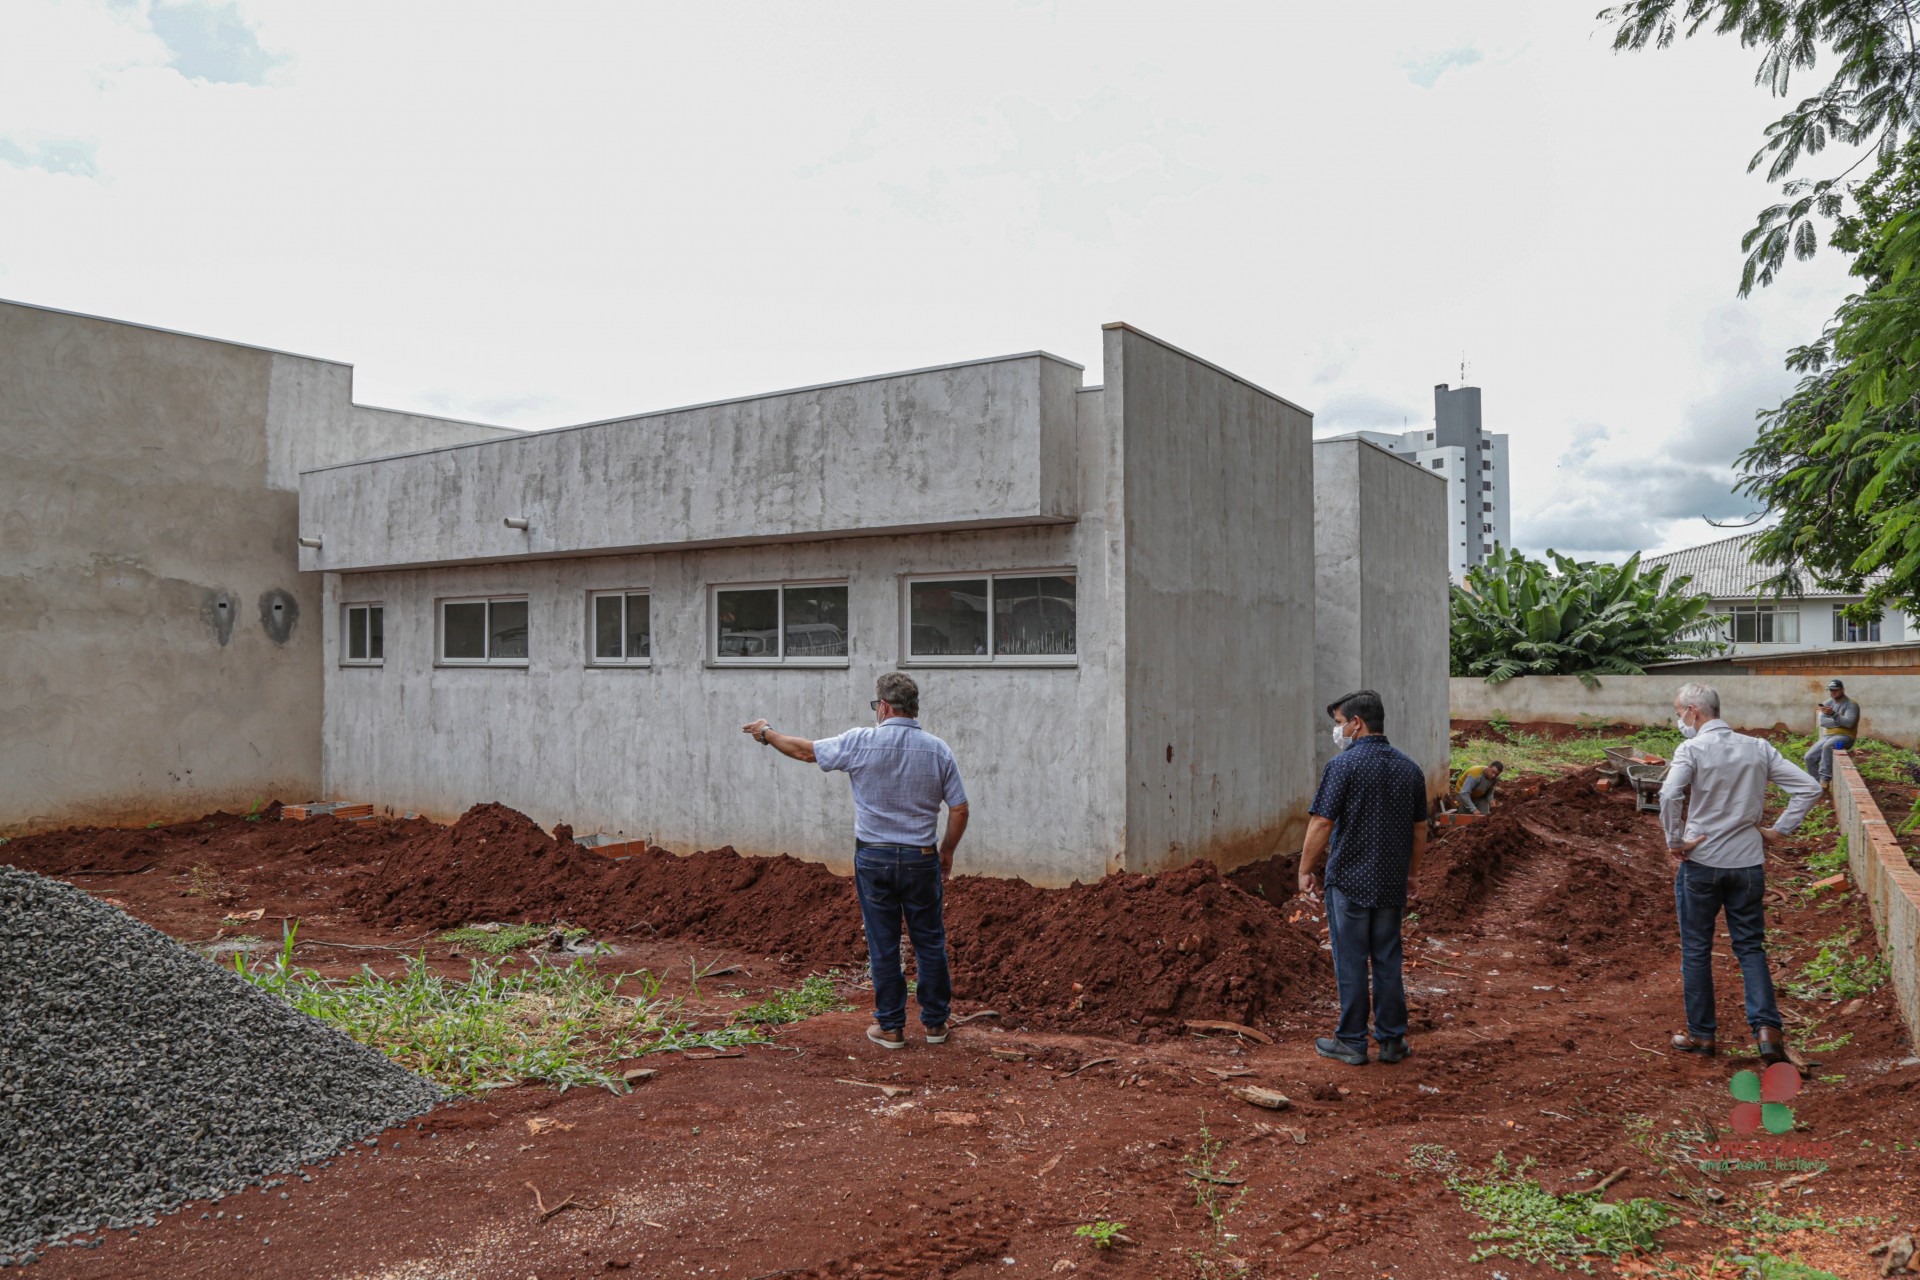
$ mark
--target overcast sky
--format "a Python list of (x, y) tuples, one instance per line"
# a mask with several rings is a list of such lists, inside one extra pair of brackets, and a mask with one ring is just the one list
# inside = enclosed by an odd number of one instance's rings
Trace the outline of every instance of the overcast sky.
[(1724, 537), (1699, 519), (1745, 512), (1729, 491), (1731, 460), (1787, 385), (1782, 352), (1815, 335), (1845, 290), (1844, 264), (1830, 250), (1749, 301), (1736, 298), (1740, 236), (1771, 192), (1744, 164), (1779, 105), (1751, 84), (1755, 57), (1727, 41), (1615, 56), (1591, 0), (1386, 0), (1372, 5), (983, 2), (962, 5), (559, 2), (8, 0), (0, 8), (0, 296), (351, 361), (359, 401), (534, 428), (1039, 347), (1084, 363), (1098, 381), (1100, 323), (1124, 319), (1308, 406), (1321, 433), (1428, 423), (1436, 382), (1482, 385), (1488, 429), (1511, 434), (1518, 544), (1610, 558)]

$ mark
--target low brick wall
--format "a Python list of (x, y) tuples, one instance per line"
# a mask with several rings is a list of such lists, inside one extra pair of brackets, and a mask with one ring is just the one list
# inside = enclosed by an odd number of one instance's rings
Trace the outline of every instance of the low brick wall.
[(1845, 835), (1853, 882), (1868, 899), (1882, 954), (1889, 960), (1896, 997), (1916, 1053), (1920, 1053), (1920, 954), (1915, 951), (1920, 938), (1920, 875), (1911, 868), (1890, 827), (1847, 753), (1836, 753), (1832, 792), (1841, 832)]

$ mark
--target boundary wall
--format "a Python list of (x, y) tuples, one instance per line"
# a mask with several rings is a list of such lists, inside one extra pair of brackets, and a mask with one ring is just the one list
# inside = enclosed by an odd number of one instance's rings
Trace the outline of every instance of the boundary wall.
[[(1801, 675), (1705, 675), (1677, 672), (1639, 676), (1603, 676), (1598, 688), (1589, 690), (1573, 676), (1524, 676), (1494, 686), (1475, 676), (1449, 679), (1452, 719), (1488, 720), (1503, 717), (1517, 723), (1665, 724), (1672, 721), (1672, 697), (1682, 684), (1698, 680), (1720, 692), (1723, 716), (1734, 729), (1763, 731), (1779, 727), (1797, 734), (1815, 731), (1815, 705), (1826, 698), (1824, 684), (1833, 673)], [(1863, 708), (1862, 732), (1871, 738), (1920, 749), (1920, 681), (1911, 676), (1839, 673), (1851, 695)]]
[(1852, 878), (1859, 891), (1867, 897), (1882, 954), (1888, 959), (1896, 999), (1914, 1051), (1920, 1054), (1920, 956), (1916, 956), (1916, 943), (1920, 941), (1920, 877), (1910, 865), (1848, 753), (1836, 753), (1832, 796), (1847, 847)]

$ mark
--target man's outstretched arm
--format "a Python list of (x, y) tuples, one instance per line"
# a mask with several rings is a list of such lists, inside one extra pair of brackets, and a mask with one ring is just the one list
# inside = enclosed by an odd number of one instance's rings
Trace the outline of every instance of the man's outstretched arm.
[(813, 741), (807, 739), (772, 731), (764, 718), (743, 726), (744, 732), (789, 757), (803, 762), (816, 763)]

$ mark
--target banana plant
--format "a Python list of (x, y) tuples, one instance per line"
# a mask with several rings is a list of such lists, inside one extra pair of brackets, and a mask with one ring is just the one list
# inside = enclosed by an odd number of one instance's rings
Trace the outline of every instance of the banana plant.
[(1522, 675), (1573, 675), (1593, 689), (1603, 674), (1638, 675), (1651, 663), (1718, 654), (1724, 647), (1706, 613), (1709, 597), (1685, 590), (1692, 580), (1685, 575), (1667, 582), (1667, 565), (1642, 570), (1638, 553), (1620, 566), (1575, 560), (1550, 549), (1544, 562), (1498, 546), (1484, 563), (1470, 570), (1463, 584), (1451, 588), (1450, 667), (1453, 676), (1478, 676), (1494, 684)]

